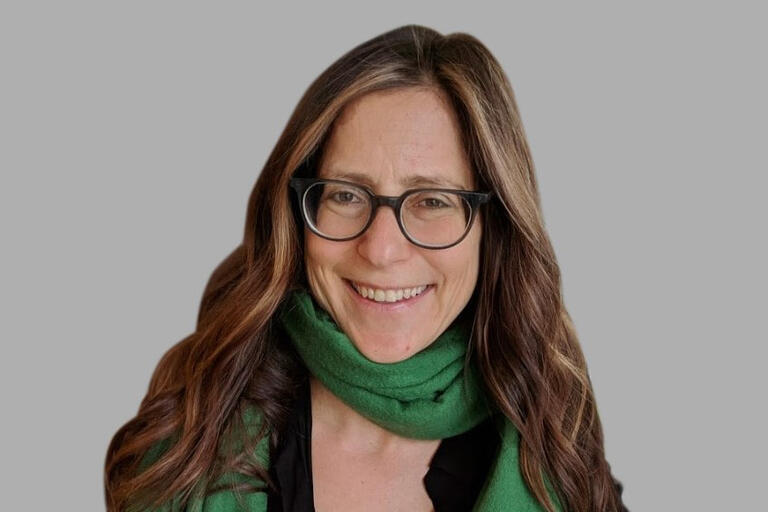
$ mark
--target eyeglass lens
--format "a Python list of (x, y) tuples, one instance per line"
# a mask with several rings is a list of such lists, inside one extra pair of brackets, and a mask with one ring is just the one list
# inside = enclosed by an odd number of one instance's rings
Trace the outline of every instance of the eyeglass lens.
[[(457, 241), (464, 235), (471, 217), (471, 205), (459, 194), (437, 190), (430, 190), (413, 193), (407, 196), (401, 208), (401, 220), (404, 228), (412, 239), (418, 243), (433, 246), (448, 245)], [(372, 213), (372, 201), (365, 189), (347, 184), (319, 182), (309, 187), (304, 198), (304, 208), (308, 218), (317, 231), (328, 237), (341, 239), (353, 237), (361, 232), (367, 224)]]

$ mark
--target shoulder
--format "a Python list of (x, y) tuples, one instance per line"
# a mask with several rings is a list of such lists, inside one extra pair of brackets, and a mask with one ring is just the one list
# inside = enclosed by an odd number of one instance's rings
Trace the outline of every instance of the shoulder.
[[(246, 445), (258, 435), (262, 433), (263, 427), (263, 415), (259, 408), (252, 404), (242, 406), (242, 424), (235, 428), (227, 429), (219, 439), (218, 446), (218, 457), (225, 457), (237, 453), (241, 453), (246, 449)], [(139, 466), (140, 473), (155, 463), (164, 455), (180, 440), (178, 432), (170, 436), (159, 440), (152, 444), (142, 457)], [(264, 432), (264, 436), (256, 446), (256, 455), (264, 464), (268, 463), (268, 451), (264, 451), (264, 441), (269, 439), (269, 432)]]
[(138, 473), (140, 474), (153, 465), (177, 442), (179, 436), (175, 435), (170, 437), (164, 438), (152, 444), (148, 450), (142, 456), (138, 466)]
[[(220, 437), (217, 447), (217, 456), (209, 469), (209, 473), (196, 483), (188, 510), (201, 511), (211, 511), (238, 510), (235, 505), (244, 499), (250, 509), (266, 503), (266, 494), (260, 491), (264, 489), (265, 482), (250, 472), (254, 461), (267, 471), (269, 465), (269, 432), (263, 431), (263, 437), (256, 443), (252, 443), (256, 435), (262, 433), (263, 425), (263, 413), (255, 406), (249, 405), (242, 408), (242, 425), (244, 429), (229, 429)], [(179, 441), (179, 433), (170, 436), (153, 443), (140, 459), (137, 474), (141, 474), (162, 459)], [(234, 492), (235, 488), (242, 489), (249, 488), (252, 492)], [(249, 468), (248, 472), (241, 469)]]

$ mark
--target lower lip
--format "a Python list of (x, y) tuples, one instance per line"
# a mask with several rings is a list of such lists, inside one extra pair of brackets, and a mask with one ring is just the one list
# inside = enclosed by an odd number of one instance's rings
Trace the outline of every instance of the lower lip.
[(348, 280), (343, 280), (350, 292), (361, 306), (373, 309), (373, 310), (383, 312), (395, 312), (403, 310), (408, 310), (419, 304), (422, 298), (433, 291), (434, 285), (428, 285), (426, 289), (419, 294), (415, 296), (395, 302), (377, 302), (371, 299), (366, 298), (359, 294)]

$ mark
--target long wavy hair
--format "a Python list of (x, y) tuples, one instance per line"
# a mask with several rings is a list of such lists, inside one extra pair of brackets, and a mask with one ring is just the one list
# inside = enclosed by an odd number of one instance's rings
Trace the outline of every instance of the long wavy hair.
[[(256, 182), (249, 199), (243, 241), (213, 272), (202, 298), (195, 332), (173, 346), (160, 360), (137, 414), (116, 432), (106, 454), (104, 484), (108, 511), (123, 511), (135, 504), (156, 506), (178, 496), (186, 500), (200, 484), (233, 467), (265, 484), (260, 489), (275, 488), (266, 468), (237, 449), (221, 456), (222, 438), (238, 430), (243, 438), (245, 407), (256, 406), (264, 419), (246, 442), (250, 448), (266, 437), (274, 448), (290, 412), (288, 406), (307, 371), (273, 325), (273, 317), (288, 293), (307, 284), (303, 263), (303, 226), (287, 184), (293, 175), (312, 175), (335, 119), (349, 102), (369, 92), (402, 87), (435, 87), (446, 94), (457, 113), (464, 142), (481, 190), (492, 190), (495, 198), (484, 206), (480, 274), (472, 301), (474, 324), (468, 355), (479, 367), (489, 399), (520, 431), (519, 461), (523, 477), (536, 499), (550, 512), (554, 510), (543, 479), (548, 477), (565, 509), (575, 511), (619, 511), (620, 501), (604, 453), (602, 429), (586, 364), (573, 325), (563, 303), (560, 270), (543, 222), (534, 165), (511, 86), (497, 60), (479, 40), (465, 33), (444, 35), (423, 26), (409, 25), (385, 33), (359, 45), (338, 59), (311, 84), (295, 109)], [(148, 469), (138, 472), (143, 454), (173, 436), (174, 442)]]

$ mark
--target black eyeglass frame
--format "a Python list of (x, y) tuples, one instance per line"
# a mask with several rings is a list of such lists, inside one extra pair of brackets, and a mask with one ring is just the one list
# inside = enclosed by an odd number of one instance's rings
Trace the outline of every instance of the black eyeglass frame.
[[(333, 241), (349, 241), (362, 235), (370, 226), (375, 219), (379, 206), (388, 206), (393, 209), (400, 230), (408, 241), (421, 248), (436, 250), (445, 249), (455, 246), (465, 238), (471, 229), (480, 206), (489, 201), (493, 194), (492, 192), (481, 192), (456, 189), (432, 188), (420, 188), (407, 190), (399, 196), (384, 196), (375, 194), (364, 185), (343, 180), (316, 178), (301, 178), (295, 177), (290, 179), (290, 187), (296, 191), (303, 220), (309, 229), (315, 234), (325, 239)], [(410, 195), (426, 191), (449, 192), (461, 196), (470, 206), (470, 217), (464, 232), (458, 240), (446, 245), (428, 245), (417, 241), (410, 236), (403, 223), (401, 206)], [(306, 194), (310, 187), (318, 183), (336, 183), (356, 187), (365, 191), (371, 200), (372, 208), (368, 219), (359, 232), (352, 236), (341, 238), (331, 237), (320, 232), (309, 218), (305, 206)]]

